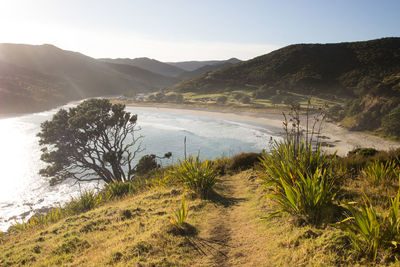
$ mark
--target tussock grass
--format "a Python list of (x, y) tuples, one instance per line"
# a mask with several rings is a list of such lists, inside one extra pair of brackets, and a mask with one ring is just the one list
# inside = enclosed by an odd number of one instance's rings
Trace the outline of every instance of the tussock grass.
[(113, 182), (115, 183), (106, 184), (105, 187), (104, 191), (108, 198), (117, 198), (136, 193), (140, 188), (142, 186), (137, 182)]
[(385, 163), (376, 161), (374, 161), (366, 166), (362, 172), (363, 177), (368, 180), (368, 182), (372, 185), (378, 185), (383, 183), (385, 184), (391, 181), (396, 178), (397, 174), (398, 171), (397, 171), (395, 162), (391, 162), (389, 161)]
[(186, 189), (190, 190), (197, 194), (202, 198), (206, 198), (209, 194), (217, 181), (217, 173), (213, 167), (213, 163), (209, 160), (201, 161), (199, 157), (190, 156), (189, 158), (182, 161), (179, 160), (169, 172), (169, 176), (171, 180), (176, 180), (179, 184), (183, 185)]

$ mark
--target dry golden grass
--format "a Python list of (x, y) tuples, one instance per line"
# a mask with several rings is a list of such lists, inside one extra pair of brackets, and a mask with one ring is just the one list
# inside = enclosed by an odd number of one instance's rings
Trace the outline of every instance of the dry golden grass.
[[(169, 218), (173, 210), (180, 206), (183, 190), (171, 188), (148, 191), (110, 202), (88, 212), (66, 218), (49, 226), (34, 230), (4, 236), (0, 249), (0, 266), (187, 266), (358, 266), (367, 266), (372, 263), (366, 259), (360, 258), (352, 247), (346, 232), (330, 226), (321, 228), (299, 225), (297, 221), (288, 215), (283, 215), (267, 221), (263, 220), (274, 208), (272, 202), (265, 198), (265, 192), (258, 179), (256, 172), (250, 170), (222, 177), (216, 185), (215, 192), (208, 200), (200, 200), (187, 195), (189, 213), (185, 235), (173, 228)], [(385, 201), (379, 201), (383, 188), (371, 188), (361, 179), (349, 179), (344, 182), (342, 187), (345, 193), (342, 197), (357, 200), (361, 198), (364, 188), (371, 199), (375, 194), (377, 206)]]
[[(139, 195), (108, 203), (100, 208), (75, 216), (71, 216), (45, 228), (9, 235), (1, 246), (0, 253), (0, 266), (18, 266), (22, 265), (35, 266), (107, 266), (111, 265), (122, 266), (133, 265), (138, 263), (144, 265), (188, 265), (197, 254), (195, 250), (188, 242), (185, 237), (172, 234), (169, 219), (172, 209), (179, 205), (181, 198), (181, 192), (175, 189), (159, 191), (150, 191)], [(189, 205), (196, 206), (200, 200), (191, 200)], [(196, 218), (196, 211), (191, 215)]]

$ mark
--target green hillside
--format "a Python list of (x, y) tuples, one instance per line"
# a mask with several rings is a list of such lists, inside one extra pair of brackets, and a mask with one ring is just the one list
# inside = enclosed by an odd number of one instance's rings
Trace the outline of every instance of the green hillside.
[(204, 74), (192, 79), (185, 80), (173, 87), (172, 91), (187, 92), (202, 94), (242, 91), (247, 91), (253, 96), (252, 103), (256, 103), (259, 99), (266, 99), (277, 104), (288, 102), (291, 94), (300, 94), (304, 96), (316, 96), (323, 99), (336, 100), (343, 103), (334, 107), (330, 111), (331, 118), (354, 130), (370, 130), (387, 135), (400, 136), (400, 131), (395, 129), (400, 128), (400, 78), (400, 38), (385, 38), (370, 41), (330, 44), (301, 44), (291, 45), (245, 62)]
[(223, 90), (228, 87), (241, 89), (246, 88), (253, 89), (263, 85), (271, 86), (279, 90), (286, 90), (312, 94), (347, 95), (352, 96), (356, 94), (356, 90), (365, 77), (379, 80), (387, 76), (400, 71), (400, 38), (386, 38), (376, 40), (361, 42), (329, 44), (301, 44), (291, 45), (245, 62), (238, 63), (233, 66), (202, 75), (193, 79), (184, 81), (173, 88), (180, 91), (214, 91)]
[(165, 62), (168, 64), (185, 70), (189, 72), (194, 71), (203, 67), (207, 66), (220, 65), (229, 63), (230, 64), (234, 64), (242, 61), (236, 58), (231, 58), (227, 60), (218, 60), (198, 61), (193, 61), (173, 62)]
[(184, 72), (186, 71), (178, 67), (173, 66), (169, 64), (161, 62), (157, 60), (144, 57), (141, 58), (136, 58), (132, 59), (128, 58), (119, 58), (115, 59), (105, 58), (99, 59), (100, 61), (118, 64), (121, 64), (133, 66), (150, 71), (154, 73), (160, 74), (166, 76), (170, 76), (174, 77), (179, 75)]

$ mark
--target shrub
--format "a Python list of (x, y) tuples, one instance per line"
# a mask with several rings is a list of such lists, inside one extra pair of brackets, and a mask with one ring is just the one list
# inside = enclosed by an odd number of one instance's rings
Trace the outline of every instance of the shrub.
[(272, 217), (281, 213), (285, 212), (305, 219), (307, 223), (314, 224), (319, 224), (322, 220), (322, 215), (323, 210), (333, 205), (333, 201), (336, 194), (336, 189), (334, 186), (333, 171), (334, 167), (332, 159), (326, 153), (322, 153), (320, 145), (313, 152), (312, 145), (303, 142), (297, 147), (291, 142), (276, 143), (275, 142), (269, 154), (264, 155), (261, 159), (259, 171), (260, 176), (267, 188), (274, 192), (268, 196), (275, 200), (279, 208), (269, 216)]
[(201, 161), (199, 157), (190, 156), (189, 158), (182, 161), (179, 160), (169, 172), (170, 179), (175, 179), (185, 187), (190, 190), (194, 192), (204, 198), (209, 194), (215, 184), (217, 180), (217, 175), (215, 170), (214, 170), (212, 162), (208, 160)]
[(218, 104), (225, 104), (226, 103), (228, 99), (227, 96), (219, 96), (216, 101)]
[(287, 105), (290, 106), (297, 106), (301, 105), (299, 103), (299, 98), (294, 96), (289, 95), (287, 96), (283, 96), (282, 101), (282, 103)]
[(115, 183), (106, 184), (104, 190), (105, 194), (110, 198), (115, 198), (124, 196), (130, 194), (136, 193), (138, 190), (139, 185), (135, 182), (113, 182)]
[(84, 190), (77, 198), (71, 197), (71, 201), (66, 205), (65, 210), (69, 213), (75, 214), (87, 211), (96, 207), (104, 201), (106, 200), (102, 193), (100, 192), (97, 193), (93, 190)]
[(393, 150), (387, 151), (377, 151), (372, 148), (358, 148), (353, 150), (348, 153), (347, 157), (342, 158), (341, 157), (339, 161), (347, 171), (355, 175), (359, 173), (372, 161), (376, 161), (384, 163), (389, 162), (400, 163), (399, 158), (400, 160), (400, 149)]
[(387, 161), (386, 163), (375, 161), (371, 164), (367, 165), (365, 169), (362, 172), (363, 176), (373, 185), (378, 185), (384, 182), (388, 182), (394, 179), (396, 175), (395, 171), (396, 167), (395, 163), (393, 162)]
[(357, 148), (350, 151), (348, 152), (348, 156), (357, 156), (368, 157), (376, 155), (379, 152), (376, 149), (372, 148)]
[(139, 161), (135, 167), (135, 173), (138, 175), (144, 175), (151, 171), (152, 170), (160, 167), (156, 160), (156, 155), (152, 154), (148, 154), (150, 155), (145, 155), (142, 157), (141, 157)]
[(213, 167), (214, 169), (218, 175), (225, 175), (227, 172), (229, 168), (230, 162), (231, 164), (231, 159), (227, 157), (222, 157), (220, 158), (216, 158), (213, 163)]
[(345, 115), (344, 112), (344, 110), (342, 106), (337, 104), (329, 108), (327, 114), (328, 117), (335, 121), (339, 121), (343, 119)]
[(246, 104), (252, 103), (251, 102), (251, 98), (249, 96), (245, 95), (244, 96), (240, 98), (241, 103)]
[(397, 106), (397, 107), (393, 109), (386, 115), (382, 118), (382, 127), (385, 132), (385, 133), (396, 136), (400, 136), (400, 105)]
[(271, 98), (271, 103), (275, 105), (276, 104), (281, 104), (284, 98), (282, 95), (276, 94), (277, 95), (273, 95)]
[(40, 226), (49, 225), (47, 224), (53, 223), (65, 217), (66, 213), (63, 209), (59, 208), (53, 208), (49, 210), (47, 214), (43, 215), (37, 214), (33, 216), (26, 222), (16, 222), (12, 224), (9, 230), (14, 231), (20, 231), (27, 230)]
[(272, 87), (268, 87), (265, 85), (264, 85), (259, 88), (253, 93), (253, 98), (258, 99), (267, 99), (276, 94), (276, 90)]
[(332, 171), (334, 163), (333, 159), (335, 154), (330, 156), (323, 152), (320, 145), (314, 151), (311, 144), (306, 144), (302, 142), (297, 146), (290, 142), (284, 142), (280, 143), (274, 142), (269, 153), (262, 156), (260, 161), (263, 180), (268, 184), (273, 184), (280, 183), (281, 176), (287, 183), (291, 182), (293, 174), (300, 172), (304, 177), (306, 174), (313, 175), (317, 169)]
[(293, 176), (291, 176), (292, 182), (288, 183), (283, 179), (281, 177), (279, 187), (275, 188), (274, 193), (269, 196), (278, 203), (279, 209), (270, 215), (270, 217), (274, 216), (280, 213), (285, 212), (305, 219), (306, 222), (312, 224), (317, 225), (321, 222), (323, 210), (331, 206), (332, 206), (335, 195), (332, 180), (329, 180), (326, 174), (326, 170), (323, 171), (317, 168), (317, 169), (313, 175), (306, 174), (305, 176), (299, 172)]
[(234, 93), (233, 96), (234, 99), (238, 101), (240, 101), (240, 99), (241, 99), (245, 96), (247, 96), (243, 93), (237, 92), (239, 93)]
[(240, 171), (249, 169), (254, 167), (255, 165), (256, 164), (260, 162), (261, 153), (255, 153), (252, 152), (248, 153), (243, 153), (236, 155), (230, 159), (229, 169), (235, 171)]

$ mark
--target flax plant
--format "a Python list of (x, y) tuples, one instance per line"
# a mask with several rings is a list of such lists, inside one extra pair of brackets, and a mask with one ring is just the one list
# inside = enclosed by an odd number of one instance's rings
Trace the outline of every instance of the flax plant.
[(175, 226), (179, 228), (183, 228), (181, 227), (186, 223), (188, 215), (188, 207), (187, 202), (185, 198), (185, 195), (183, 195), (181, 204), (180, 208), (176, 209), (173, 214), (170, 218), (170, 222)]
[(362, 170), (362, 175), (368, 180), (370, 184), (374, 185), (378, 185), (385, 182), (388, 182), (395, 178), (396, 174), (396, 163), (393, 161), (389, 161), (385, 163), (377, 161), (375, 161), (371, 164), (367, 165), (363, 171)]
[(190, 190), (197, 194), (202, 198), (206, 198), (211, 191), (213, 187), (217, 181), (217, 174), (213, 166), (212, 161), (207, 160), (201, 161), (199, 157), (190, 156), (189, 158), (182, 161), (179, 160), (169, 172), (168, 176), (172, 179), (183, 185), (186, 189)]
[(370, 257), (375, 261), (377, 256), (378, 249), (382, 246), (383, 224), (379, 218), (375, 209), (368, 198), (365, 196), (363, 199), (363, 203), (360, 211), (353, 206), (354, 202), (341, 205), (347, 209), (349, 214), (347, 218), (342, 221), (338, 224), (340, 228), (344, 229), (349, 235), (352, 243), (355, 248), (360, 252)]

